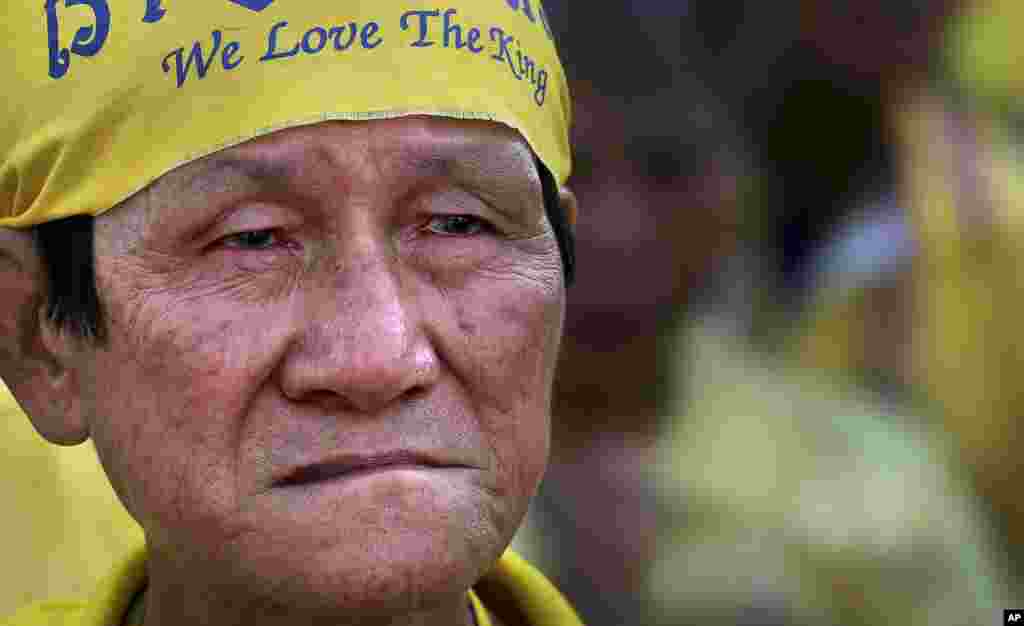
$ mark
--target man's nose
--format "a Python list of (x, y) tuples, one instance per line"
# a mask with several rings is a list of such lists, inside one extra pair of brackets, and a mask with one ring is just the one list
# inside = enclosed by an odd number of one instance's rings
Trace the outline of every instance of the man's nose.
[(426, 391), (437, 382), (440, 374), (439, 358), (424, 326), (425, 318), (413, 293), (402, 281), (395, 263), (380, 255), (367, 255), (363, 259), (337, 271), (326, 282), (316, 297), (305, 299), (299, 315), (305, 317), (301, 337), (287, 356), (282, 375), (283, 390), (288, 397), (297, 401), (318, 401), (336, 405), (334, 409), (369, 414), (381, 411), (394, 402)]

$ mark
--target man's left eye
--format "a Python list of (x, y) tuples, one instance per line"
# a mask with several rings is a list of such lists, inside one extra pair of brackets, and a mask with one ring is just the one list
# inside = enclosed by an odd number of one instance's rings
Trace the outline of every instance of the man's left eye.
[(430, 231), (437, 234), (453, 236), (473, 236), (493, 232), (493, 226), (483, 219), (470, 215), (439, 215), (431, 218), (426, 227)]
[(237, 233), (224, 238), (225, 245), (234, 248), (253, 250), (261, 250), (268, 249), (279, 243), (279, 239), (275, 231), (269, 229), (265, 230), (246, 231)]

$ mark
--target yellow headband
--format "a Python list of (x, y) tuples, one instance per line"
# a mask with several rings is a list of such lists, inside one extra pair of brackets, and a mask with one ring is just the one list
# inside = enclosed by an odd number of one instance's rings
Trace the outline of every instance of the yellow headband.
[(413, 0), (70, 0), (4, 0), (0, 30), (0, 194), (0, 227), (25, 227), (74, 215), (100, 215), (177, 166), (275, 130), (329, 120), (364, 120), (420, 114), (500, 121), (519, 131), (560, 183), (568, 178), (571, 166), (568, 134), (572, 112), (565, 78), (540, 0), (448, 0), (442, 4)]

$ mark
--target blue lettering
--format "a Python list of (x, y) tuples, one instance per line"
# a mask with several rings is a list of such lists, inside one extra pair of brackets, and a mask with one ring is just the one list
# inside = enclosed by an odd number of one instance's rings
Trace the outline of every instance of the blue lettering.
[(509, 35), (505, 35), (504, 30), (499, 27), (492, 27), (490, 30), (491, 41), (498, 44), (499, 51), (491, 56), (492, 59), (505, 63), (508, 67), (514, 77), (518, 80), (522, 80), (522, 76), (517, 73), (515, 64), (509, 47), (515, 40), (513, 36)]
[(428, 41), (428, 19), (431, 17), (436, 17), (440, 16), (440, 10), (435, 10), (431, 11), (427, 10), (421, 10), (417, 11), (408, 11), (401, 16), (400, 25), (403, 31), (409, 30), (409, 17), (419, 17), (419, 39), (411, 44), (412, 47), (427, 47), (435, 45), (433, 41)]
[(256, 12), (261, 12), (268, 6), (274, 2), (274, 0), (229, 0), (232, 2)]
[(446, 49), (452, 47), (452, 39), (454, 39), (454, 48), (459, 49), (465, 47), (462, 34), (462, 27), (453, 23), (452, 17), (458, 12), (454, 9), (447, 9), (444, 14), (443, 34), (444, 33), (443, 45)]
[(55, 7), (57, 0), (47, 0), (45, 7), (47, 15), (48, 38), (49, 44), (49, 74), (53, 79), (58, 79), (64, 76), (70, 67), (70, 53), (68, 49), (60, 47), (59, 38), (59, 27)]
[(299, 51), (299, 44), (297, 44), (290, 50), (286, 52), (277, 52), (277, 34), (278, 30), (287, 26), (288, 21), (280, 21), (273, 26), (268, 36), (268, 48), (266, 54), (259, 59), (261, 62), (271, 60), (295, 56)]
[[(305, 33), (302, 39), (302, 47), (303, 51), (309, 54), (314, 54), (318, 53), (323, 49), (327, 42), (328, 35), (326, 30), (320, 27), (314, 27)], [(315, 45), (311, 44), (311, 35), (315, 35), (318, 40)]]
[(516, 56), (517, 56), (520, 75), (528, 79), (532, 84), (536, 84), (536, 74), (535, 76), (536, 64), (528, 55), (523, 54), (522, 50), (517, 50)]
[(101, 50), (109, 33), (111, 17), (107, 0), (65, 0), (65, 6), (69, 7), (77, 5), (87, 5), (93, 10), (96, 21), (96, 26), (87, 26), (79, 28), (74, 37), (70, 48), (72, 53), (82, 56), (93, 56)]
[(95, 26), (86, 26), (79, 28), (74, 36), (69, 50), (60, 46), (59, 27), (56, 5), (59, 0), (46, 0), (44, 7), (46, 12), (47, 20), (49, 55), (49, 75), (56, 80), (63, 77), (70, 67), (70, 53), (82, 56), (93, 56), (101, 50), (109, 34), (111, 17), (107, 0), (65, 0), (65, 8), (84, 4), (94, 12)]
[(517, 11), (521, 8), (531, 22), (536, 22), (536, 18), (530, 3), (530, 0), (506, 0), (506, 4), (513, 10)]
[(546, 98), (546, 93), (548, 82), (548, 73), (546, 70), (542, 70), (538, 73), (536, 87), (534, 97), (538, 106), (543, 106)]
[(483, 47), (478, 44), (481, 35), (480, 28), (472, 28), (467, 31), (467, 39), (463, 40), (463, 27), (454, 23), (453, 17), (458, 12), (454, 9), (448, 9), (444, 14), (444, 22), (443, 26), (444, 38), (444, 47), (449, 48), (454, 46), (457, 49), (467, 48), (471, 51), (478, 54), (483, 51)]
[(484, 46), (480, 45), (479, 41), (482, 34), (479, 28), (473, 27), (468, 32), (467, 48), (473, 53), (478, 54), (484, 51)]
[(383, 43), (383, 39), (378, 34), (380, 27), (379, 23), (372, 21), (364, 26), (361, 33), (361, 39), (362, 47), (366, 49), (371, 50), (377, 47)]
[(161, 6), (162, 0), (146, 0), (146, 12), (142, 21), (148, 23), (154, 23), (159, 21), (164, 17), (166, 10)]
[(384, 43), (380, 32), (380, 23), (371, 21), (360, 28), (357, 23), (351, 22), (346, 25), (334, 26), (329, 29), (321, 26), (314, 26), (307, 30), (298, 42), (289, 49), (279, 48), (278, 37), (279, 31), (287, 26), (288, 22), (282, 21), (274, 25), (268, 35), (268, 49), (260, 61), (275, 60), (297, 56), (300, 52), (310, 55), (320, 54), (332, 39), (334, 50), (341, 51), (349, 49), (358, 41), (364, 49), (372, 50)]
[(240, 50), (240, 45), (238, 41), (233, 41), (225, 45), (222, 56), (222, 65), (227, 70), (233, 70), (244, 60), (244, 56), (238, 58), (237, 60), (232, 57)]
[[(336, 26), (331, 28), (328, 35), (333, 38), (335, 50), (340, 51), (346, 50), (354, 43), (358, 29), (356, 23), (352, 22), (346, 26)], [(343, 42), (341, 38), (347, 31), (348, 39)]]
[(183, 60), (184, 48), (180, 48), (170, 53), (164, 59), (162, 65), (164, 73), (170, 72), (169, 58), (175, 57), (177, 81), (177, 88), (181, 87), (187, 79), (194, 61), (199, 80), (204, 78), (220, 48), (222, 34), (218, 29), (212, 32), (213, 40), (213, 48), (208, 56), (204, 59), (202, 49), (198, 41), (194, 43), (187, 60)]

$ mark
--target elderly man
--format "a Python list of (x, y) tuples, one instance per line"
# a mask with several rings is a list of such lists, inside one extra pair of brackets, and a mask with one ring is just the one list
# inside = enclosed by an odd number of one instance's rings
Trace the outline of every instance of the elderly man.
[(78, 1), (18, 2), (6, 5), (0, 137), (0, 238), (5, 287), (0, 373), (40, 434), (55, 444), (75, 444), (91, 437), (116, 494), (145, 531), (146, 547), (116, 569), (88, 601), (31, 607), (15, 615), (10, 624), (457, 624), (578, 625), (572, 610), (539, 574), (506, 550), (543, 472), (547, 458), (550, 394), (563, 317), (576, 201), (563, 185), (569, 173), (569, 102), (564, 76), (541, 8), (536, 0), (460, 0), (436, 9), (390, 0), (313, 3), (288, 0)]

